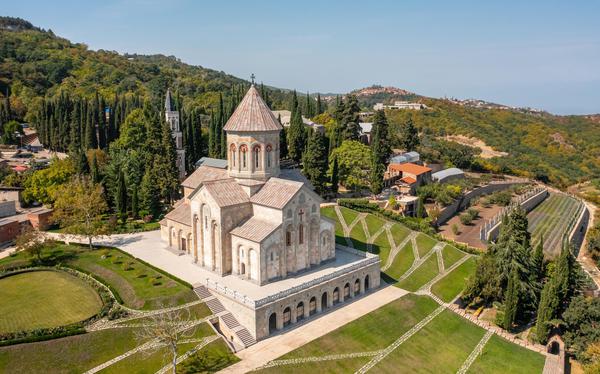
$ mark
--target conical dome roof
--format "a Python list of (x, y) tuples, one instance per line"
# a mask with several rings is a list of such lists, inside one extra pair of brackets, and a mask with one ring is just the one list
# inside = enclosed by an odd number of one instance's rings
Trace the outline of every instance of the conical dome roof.
[(282, 127), (271, 111), (261, 97), (257, 89), (252, 85), (226, 124), (223, 129), (227, 131), (253, 132), (262, 131), (280, 131)]

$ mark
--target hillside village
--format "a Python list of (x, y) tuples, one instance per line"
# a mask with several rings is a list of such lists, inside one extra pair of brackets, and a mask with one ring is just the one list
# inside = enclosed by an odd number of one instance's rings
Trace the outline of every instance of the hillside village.
[[(261, 84), (254, 74), (243, 79), (162, 56), (125, 55), (88, 49), (17, 18), (0, 17), (0, 300), (0, 371), (20, 373), (63, 372), (107, 373), (138, 372), (340, 372), (414, 372), (539, 373), (592, 372), (599, 365), (597, 324), (600, 305), (600, 242), (598, 134), (592, 118), (556, 116), (530, 108), (514, 108), (478, 100), (434, 99), (394, 87), (374, 86), (338, 95), (299, 92)], [(517, 137), (516, 121), (531, 132)], [(62, 60), (48, 64), (50, 54), (59, 54)], [(112, 82), (102, 74), (124, 76)], [(40, 76), (33, 79), (21, 65)], [(544, 133), (544, 145), (534, 139)]]

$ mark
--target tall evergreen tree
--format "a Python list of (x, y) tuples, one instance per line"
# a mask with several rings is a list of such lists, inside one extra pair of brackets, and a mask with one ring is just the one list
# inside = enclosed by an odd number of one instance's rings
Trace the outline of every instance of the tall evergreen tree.
[(293, 112), (288, 131), (287, 135), (288, 139), (288, 154), (290, 158), (296, 162), (300, 162), (302, 159), (302, 155), (306, 147), (306, 132), (304, 128), (304, 125), (300, 111), (297, 107)]
[(330, 179), (331, 185), (331, 189), (334, 194), (338, 194), (339, 184), (339, 166), (337, 157), (334, 157), (333, 162), (331, 174), (331, 181)]
[(120, 217), (122, 222), (125, 223), (127, 216), (127, 200), (128, 200), (126, 183), (125, 179), (125, 175), (122, 169), (119, 172), (117, 186), (117, 192), (115, 204), (117, 212)]
[(157, 218), (160, 212), (159, 207), (160, 195), (158, 187), (154, 181), (154, 172), (152, 168), (147, 168), (142, 179), (139, 190), (139, 204), (140, 212), (143, 212), (143, 214), (149, 214)]
[(503, 328), (507, 330), (511, 329), (515, 321), (517, 314), (517, 309), (519, 305), (519, 275), (514, 267), (510, 274), (504, 303), (504, 309)]
[[(287, 130), (286, 128), (282, 126), (282, 130), (280, 132), (280, 158), (285, 160), (288, 156), (287, 134)], [(279, 119), (280, 123), (281, 123), (280, 117)]]
[(131, 196), (131, 212), (133, 219), (137, 219), (139, 210), (138, 202), (139, 204), (138, 197), (138, 187), (134, 185), (132, 189)]
[(414, 125), (411, 117), (410, 116), (406, 123), (402, 127), (400, 137), (400, 144), (403, 149), (408, 152), (415, 151), (420, 142), (418, 131)]
[(318, 115), (323, 113), (323, 109), (321, 100), (320, 93), (317, 94), (316, 109), (316, 114)]
[(307, 149), (303, 156), (303, 172), (314, 186), (317, 193), (322, 194), (325, 190), (326, 176), (328, 165), (327, 156), (327, 147), (324, 136), (318, 131), (313, 131), (313, 133), (309, 139)]
[(100, 182), (99, 167), (96, 154), (95, 151), (92, 155), (92, 161), (91, 165), (90, 170), (91, 179), (93, 183), (98, 183)]

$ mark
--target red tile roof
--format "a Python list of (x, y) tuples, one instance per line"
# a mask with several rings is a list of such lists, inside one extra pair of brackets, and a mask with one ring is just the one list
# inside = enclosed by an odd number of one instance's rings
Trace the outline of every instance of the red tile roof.
[(389, 167), (391, 170), (409, 173), (411, 174), (418, 175), (424, 174), (433, 170), (429, 168), (424, 166), (423, 166), (411, 163), (406, 163), (402, 164), (390, 164)]
[(411, 184), (417, 183), (415, 182), (417, 181), (413, 178), (409, 177), (404, 177), (400, 179), (400, 181), (410, 185)]

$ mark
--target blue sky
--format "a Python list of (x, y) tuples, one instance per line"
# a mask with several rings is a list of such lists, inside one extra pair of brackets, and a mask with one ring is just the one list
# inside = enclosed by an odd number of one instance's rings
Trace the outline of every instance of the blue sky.
[(157, 53), (176, 56), (188, 63), (205, 66), (246, 78), (254, 71), (258, 80), (274, 86), (313, 92), (344, 92), (373, 84), (391, 85), (434, 97), (478, 98), (510, 105), (535, 107), (562, 114), (599, 113), (600, 106), (600, 1), (496, 1), (426, 1), (408, 0), (386, 1), (276, 1), (124, 0), (84, 1), (54, 0), (50, 1), (2, 0), (0, 15), (19, 16), (76, 42), (83, 42), (91, 48), (150, 54)]

